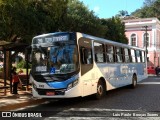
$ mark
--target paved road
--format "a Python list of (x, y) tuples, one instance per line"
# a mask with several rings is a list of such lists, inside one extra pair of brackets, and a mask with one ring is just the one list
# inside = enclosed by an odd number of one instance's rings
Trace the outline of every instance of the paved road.
[[(135, 89), (132, 89), (128, 87), (125, 87), (107, 92), (106, 96), (100, 100), (95, 100), (91, 97), (79, 98), (70, 99), (56, 100), (49, 100), (45, 103), (37, 106), (34, 106), (17, 111), (20, 112), (24, 112), (28, 111), (33, 112), (38, 112), (42, 113), (43, 118), (41, 119), (46, 119), (50, 118), (55, 119), (72, 119), (74, 120), (76, 116), (76, 119), (105, 119), (106, 117), (111, 120), (114, 119), (133, 119), (131, 120), (144, 119), (150, 120), (156, 119), (160, 119), (160, 77), (157, 77), (153, 76), (140, 82)], [(46, 118), (44, 117), (47, 116)]]

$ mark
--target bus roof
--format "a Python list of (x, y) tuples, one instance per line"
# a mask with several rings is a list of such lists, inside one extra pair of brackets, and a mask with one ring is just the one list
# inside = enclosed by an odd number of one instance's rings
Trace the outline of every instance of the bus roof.
[(135, 46), (133, 46), (126, 44), (117, 42), (110, 40), (102, 38), (97, 37), (90, 35), (78, 32), (76, 33), (81, 34), (82, 34), (82, 37), (94, 40), (98, 42), (108, 43), (109, 44), (121, 47), (130, 48), (135, 49), (144, 50), (145, 52), (145, 49), (144, 48), (140, 48)]

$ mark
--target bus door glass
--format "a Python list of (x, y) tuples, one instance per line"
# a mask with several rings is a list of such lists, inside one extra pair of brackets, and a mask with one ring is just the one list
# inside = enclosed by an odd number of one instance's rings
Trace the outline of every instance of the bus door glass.
[(79, 47), (80, 55), (81, 71), (81, 79), (83, 82), (83, 93), (84, 97), (85, 95), (89, 95), (91, 92), (91, 82), (93, 75), (93, 62), (92, 47), (92, 41), (84, 38), (80, 38), (79, 41)]

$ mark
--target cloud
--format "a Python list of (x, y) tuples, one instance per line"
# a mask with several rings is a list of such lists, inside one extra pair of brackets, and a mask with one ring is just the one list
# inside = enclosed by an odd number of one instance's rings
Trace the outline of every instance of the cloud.
[(96, 12), (97, 14), (100, 9), (100, 7), (99, 6), (95, 6), (93, 10), (94, 10), (95, 14)]

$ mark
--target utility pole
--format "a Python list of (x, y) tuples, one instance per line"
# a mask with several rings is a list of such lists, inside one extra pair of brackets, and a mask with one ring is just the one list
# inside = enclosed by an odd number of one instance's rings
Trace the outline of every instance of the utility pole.
[(143, 26), (145, 33), (145, 39), (144, 44), (145, 42), (145, 49), (146, 53), (145, 57), (146, 61), (146, 68), (147, 66), (147, 61), (148, 63), (147, 57), (148, 51), (147, 46), (148, 48), (148, 37), (147, 36), (148, 26), (146, 25), (147, 26)]

